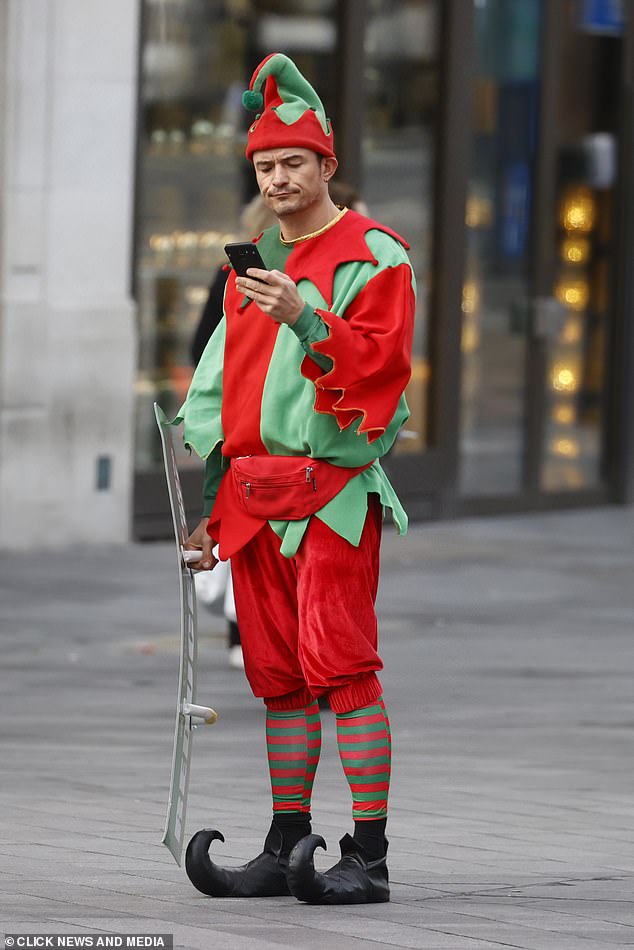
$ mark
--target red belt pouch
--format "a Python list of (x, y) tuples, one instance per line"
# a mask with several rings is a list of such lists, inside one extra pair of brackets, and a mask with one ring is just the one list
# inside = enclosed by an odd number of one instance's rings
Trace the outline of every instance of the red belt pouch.
[(318, 511), (340, 491), (351, 478), (370, 467), (371, 463), (355, 468), (337, 466), (322, 460), (315, 460), (308, 457), (251, 455), (231, 459), (231, 476), (235, 494), (243, 511), (252, 517), (270, 520), (300, 520)]

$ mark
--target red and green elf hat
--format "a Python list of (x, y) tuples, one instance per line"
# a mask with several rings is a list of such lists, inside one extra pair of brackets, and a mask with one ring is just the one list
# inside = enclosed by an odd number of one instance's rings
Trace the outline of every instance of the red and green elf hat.
[(243, 105), (248, 109), (259, 113), (248, 131), (246, 157), (251, 160), (254, 151), (288, 147), (301, 147), (310, 149), (326, 157), (335, 157), (333, 134), (322, 103), (312, 86), (299, 71), (293, 61), (282, 53), (274, 53), (265, 58), (254, 71), (249, 88), (243, 95)]

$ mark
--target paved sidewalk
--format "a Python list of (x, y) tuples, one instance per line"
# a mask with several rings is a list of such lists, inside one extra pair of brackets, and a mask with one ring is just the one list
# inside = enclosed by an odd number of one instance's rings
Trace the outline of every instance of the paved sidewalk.
[[(612, 509), (416, 526), (404, 542), (386, 532), (380, 605), (385, 694), (396, 740), (389, 830), (392, 903), (385, 905), (328, 908), (303, 906), (291, 898), (243, 901), (210, 900), (195, 892), (160, 843), (168, 783), (177, 674), (177, 589), (173, 549), (165, 544), (86, 550), (72, 560), (64, 552), (0, 557), (1, 716), (0, 915), (4, 931), (38, 933), (174, 933), (176, 946), (222, 950), (427, 948), (431, 950), (480, 950), (514, 946), (534, 950), (597, 950), (634, 944), (634, 510)], [(262, 736), (262, 707), (251, 698), (241, 673), (228, 669), (221, 619), (201, 612), (200, 702), (211, 702), (222, 715), (218, 725), (196, 736), (187, 831), (217, 825), (227, 840), (213, 848), (221, 860), (241, 862), (257, 854), (269, 822), (269, 791)], [(325, 713), (324, 749), (314, 793), (314, 828), (329, 840), (329, 855), (317, 854), (320, 869), (336, 860), (338, 838), (350, 828), (347, 788), (338, 762), (332, 717)]]

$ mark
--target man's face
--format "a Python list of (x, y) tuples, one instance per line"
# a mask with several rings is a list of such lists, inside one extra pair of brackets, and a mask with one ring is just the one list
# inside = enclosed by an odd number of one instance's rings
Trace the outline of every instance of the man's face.
[(279, 219), (309, 208), (323, 197), (327, 190), (327, 184), (324, 178), (323, 167), (323, 159), (313, 151), (303, 148), (283, 148), (271, 150), (262, 150), (254, 153), (253, 162), (258, 185), (265, 204)]

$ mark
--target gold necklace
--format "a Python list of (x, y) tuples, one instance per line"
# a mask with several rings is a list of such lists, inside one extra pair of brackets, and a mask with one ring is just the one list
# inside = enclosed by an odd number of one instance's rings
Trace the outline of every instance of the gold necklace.
[(349, 209), (345, 207), (339, 210), (338, 214), (325, 225), (314, 231), (291, 240), (287, 240), (282, 238), (280, 230), (280, 242), (285, 246), (291, 246), (318, 236), (324, 233), (338, 222), (346, 213)]

